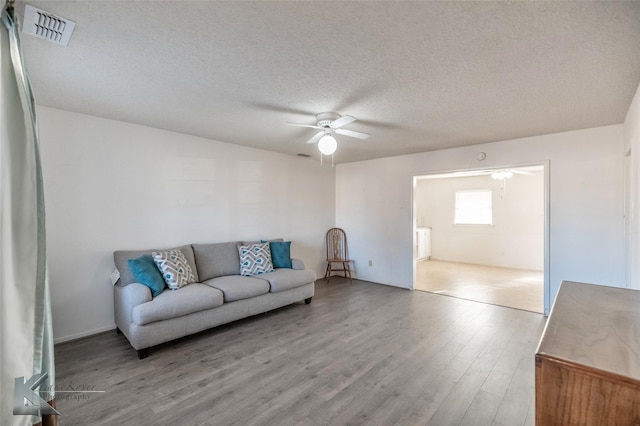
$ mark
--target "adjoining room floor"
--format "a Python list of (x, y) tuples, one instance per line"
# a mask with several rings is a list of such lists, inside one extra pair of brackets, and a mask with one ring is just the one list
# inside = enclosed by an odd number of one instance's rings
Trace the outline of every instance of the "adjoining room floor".
[(329, 282), (317, 280), (315, 297), (310, 305), (296, 304), (175, 341), (153, 349), (149, 357), (140, 361), (124, 337), (113, 331), (56, 345), (57, 389), (89, 389), (97, 393), (57, 394), (60, 426), (75, 425), (342, 425), (346, 424), (409, 425), (533, 425), (535, 415), (534, 392), (534, 353), (545, 323), (543, 315), (503, 307), (354, 280), (352, 284), (337, 276)]
[(544, 280), (542, 271), (536, 271), (504, 268), (469, 264), (431, 259), (416, 262), (416, 281), (414, 285), (414, 289), (471, 300), (535, 312), (542, 313), (544, 309)]

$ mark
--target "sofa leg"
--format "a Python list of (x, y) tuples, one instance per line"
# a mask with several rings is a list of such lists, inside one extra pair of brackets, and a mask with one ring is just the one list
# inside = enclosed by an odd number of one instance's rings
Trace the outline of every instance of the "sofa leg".
[(149, 349), (147, 348), (139, 350), (136, 351), (139, 359), (143, 359), (148, 357), (149, 355)]
[(122, 332), (117, 326), (116, 328), (116, 333), (118, 334), (122, 334)]
[(305, 302), (307, 305), (311, 303), (312, 299), (312, 297), (305, 299)]

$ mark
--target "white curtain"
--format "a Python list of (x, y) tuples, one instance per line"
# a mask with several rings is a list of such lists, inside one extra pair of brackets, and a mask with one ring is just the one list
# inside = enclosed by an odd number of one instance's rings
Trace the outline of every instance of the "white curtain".
[(38, 131), (33, 94), (25, 69), (20, 44), (17, 20), (14, 19), (12, 6), (8, 4), (3, 8), (0, 32), (0, 276), (0, 425), (28, 425), (40, 421), (39, 416), (13, 415), (15, 378), (23, 376), (27, 381), (35, 374), (47, 373), (48, 377), (36, 390), (46, 402), (53, 399), (55, 379), (50, 304), (46, 264), (44, 206), (43, 188), (38, 143)]

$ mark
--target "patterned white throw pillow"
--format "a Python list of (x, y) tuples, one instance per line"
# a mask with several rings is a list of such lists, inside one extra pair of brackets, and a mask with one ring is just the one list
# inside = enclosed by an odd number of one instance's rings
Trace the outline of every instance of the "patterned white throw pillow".
[(188, 284), (195, 282), (195, 278), (192, 269), (182, 251), (178, 250), (170, 250), (172, 251), (160, 252), (152, 252), (152, 256), (168, 287), (172, 290), (176, 290)]
[(240, 274), (244, 276), (258, 275), (269, 272), (273, 272), (274, 270), (271, 258), (269, 243), (262, 243), (243, 246), (239, 246), (238, 249), (240, 260)]

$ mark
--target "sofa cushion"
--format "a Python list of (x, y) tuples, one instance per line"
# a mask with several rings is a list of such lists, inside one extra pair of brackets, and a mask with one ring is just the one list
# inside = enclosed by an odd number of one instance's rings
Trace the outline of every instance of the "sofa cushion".
[(217, 277), (229, 275), (240, 275), (240, 262), (237, 247), (241, 242), (224, 242), (226, 243), (202, 244), (193, 244), (193, 249), (199, 277), (201, 282)]
[(268, 293), (270, 288), (270, 286), (268, 282), (262, 279), (237, 275), (232, 275), (215, 278), (202, 283), (215, 288), (223, 292), (225, 302), (230, 302), (249, 298)]
[(170, 319), (213, 308), (222, 305), (224, 301), (223, 295), (221, 291), (206, 285), (195, 283), (182, 288), (178, 290), (165, 290), (151, 301), (135, 306), (132, 312), (132, 319), (134, 323), (140, 326), (154, 322)]
[(190, 266), (195, 277), (195, 281), (198, 282), (199, 278), (196, 268), (196, 264), (193, 250), (190, 244), (183, 246), (167, 249), (130, 250), (125, 250), (115, 251), (113, 255), (114, 259), (114, 263), (120, 274), (120, 285), (124, 286), (138, 281), (128, 267), (128, 259), (136, 258), (146, 254), (150, 254), (154, 251), (158, 252), (163, 251), (176, 250), (180, 250), (186, 258)]
[(262, 274), (273, 271), (270, 249), (268, 243), (260, 243), (256, 244), (239, 246), (238, 249), (240, 264), (240, 275), (249, 276)]
[(128, 260), (128, 266), (138, 282), (148, 287), (151, 291), (153, 297), (159, 296), (166, 287), (166, 284), (151, 255), (146, 254), (136, 258)]
[(270, 286), (270, 292), (274, 293), (287, 290), (305, 285), (314, 282), (316, 278), (315, 273), (309, 270), (297, 270), (284, 268), (282, 269), (278, 269), (273, 272), (267, 273), (260, 275), (260, 278), (269, 282)]

